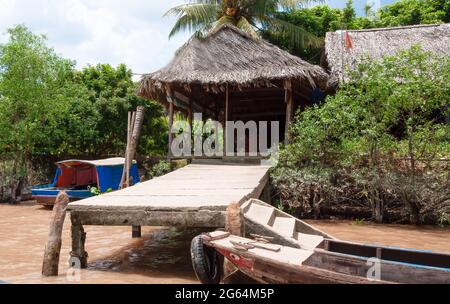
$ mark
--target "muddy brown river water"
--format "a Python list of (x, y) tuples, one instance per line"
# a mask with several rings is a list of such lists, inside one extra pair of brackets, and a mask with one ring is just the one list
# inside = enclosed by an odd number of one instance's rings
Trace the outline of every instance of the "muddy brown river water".
[[(87, 234), (86, 249), (89, 254), (89, 267), (78, 275), (79, 281), (73, 282), (73, 277), (67, 276), (70, 247), (70, 221), (67, 217), (64, 227), (60, 264), (60, 276), (53, 278), (41, 278), (41, 268), (44, 248), (46, 243), (51, 211), (30, 203), (16, 206), (0, 205), (0, 280), (12, 283), (130, 283), (168, 283), (197, 283), (190, 261), (189, 247), (191, 239), (202, 231), (196, 230), (179, 230), (171, 228), (143, 227), (143, 237), (139, 239), (131, 239), (131, 227), (85, 227)], [(450, 229), (431, 227), (421, 227), (393, 225), (377, 225), (371, 224), (355, 225), (347, 221), (308, 221), (340, 239), (414, 248), (450, 252)]]

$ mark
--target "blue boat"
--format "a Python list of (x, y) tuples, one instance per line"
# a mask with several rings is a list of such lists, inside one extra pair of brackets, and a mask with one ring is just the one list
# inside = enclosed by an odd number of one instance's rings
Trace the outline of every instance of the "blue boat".
[[(35, 186), (32, 189), (32, 197), (38, 204), (50, 206), (54, 204), (56, 197), (60, 191), (64, 190), (68, 194), (71, 201), (81, 200), (96, 195), (90, 190), (95, 187), (101, 193), (118, 190), (123, 172), (125, 158), (110, 158), (101, 160), (67, 160), (56, 163), (57, 168), (55, 176), (51, 184)], [(131, 185), (140, 182), (137, 163), (133, 161), (130, 171), (130, 175)]]

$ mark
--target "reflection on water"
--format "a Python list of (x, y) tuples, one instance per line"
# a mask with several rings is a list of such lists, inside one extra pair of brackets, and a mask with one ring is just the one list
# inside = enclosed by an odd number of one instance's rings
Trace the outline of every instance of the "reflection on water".
[(146, 235), (132, 243), (120, 249), (109, 255), (89, 263), (88, 268), (90, 270), (115, 271), (140, 272), (144, 270), (147, 272), (157, 271), (167, 273), (180, 274), (191, 275), (192, 271), (189, 248), (192, 238), (202, 232), (201, 230), (181, 230), (173, 228), (162, 228)]

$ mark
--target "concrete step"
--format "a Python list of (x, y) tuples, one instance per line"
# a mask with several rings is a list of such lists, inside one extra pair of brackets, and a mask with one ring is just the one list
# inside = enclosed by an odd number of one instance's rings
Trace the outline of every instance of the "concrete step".
[(271, 225), (274, 230), (281, 235), (287, 237), (293, 238), (295, 230), (296, 222), (295, 218), (284, 217), (280, 216), (275, 216)]

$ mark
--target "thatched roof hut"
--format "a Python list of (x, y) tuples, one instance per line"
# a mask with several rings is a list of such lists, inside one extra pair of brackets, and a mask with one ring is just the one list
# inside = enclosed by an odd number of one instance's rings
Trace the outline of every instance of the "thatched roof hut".
[(192, 39), (176, 53), (175, 57), (167, 66), (156, 72), (144, 75), (141, 80), (139, 91), (140, 96), (156, 100), (165, 105), (169, 111), (169, 117), (173, 116), (173, 111), (186, 112), (191, 120), (193, 111), (202, 112), (205, 118), (210, 118), (223, 122), (227, 121), (248, 120), (283, 121), (282, 128), (289, 122), (297, 106), (309, 105), (318, 88), (325, 89), (329, 75), (319, 66), (313, 65), (261, 39), (255, 39), (232, 25), (225, 25), (201, 39)]
[(382, 28), (363, 30), (356, 30), (340, 31), (327, 33), (326, 38), (325, 52), (327, 60), (326, 64), (332, 79), (341, 81), (346, 79), (346, 71), (352, 69), (365, 58), (381, 59), (385, 55), (394, 55), (400, 51), (407, 49), (418, 43), (426, 51), (430, 51), (437, 54), (446, 54), (450, 55), (450, 24), (442, 24), (440, 25), (422, 25), (387, 28)]
[(201, 85), (206, 91), (215, 92), (224, 92), (227, 84), (238, 89), (252, 87), (272, 87), (272, 81), (291, 79), (299, 82), (306, 83), (313, 87), (318, 86), (323, 88), (327, 80), (327, 75), (321, 67), (313, 65), (261, 39), (255, 39), (232, 25), (224, 25), (218, 30), (201, 39), (193, 39), (178, 51), (174, 59), (165, 67), (158, 71), (143, 76), (140, 89), (140, 95), (148, 97), (158, 99), (161, 93), (166, 93), (167, 86), (179, 86), (188, 89), (194, 85)]

